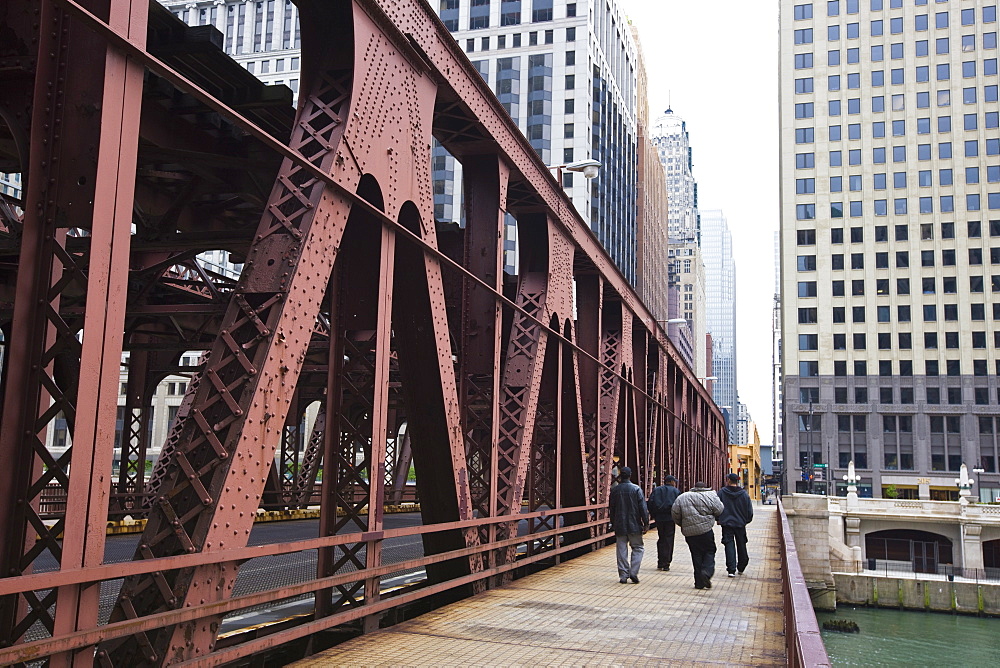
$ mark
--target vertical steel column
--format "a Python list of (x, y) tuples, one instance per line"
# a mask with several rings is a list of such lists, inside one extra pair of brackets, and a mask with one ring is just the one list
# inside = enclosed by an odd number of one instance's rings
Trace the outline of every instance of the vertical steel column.
[[(351, 205), (291, 159), (284, 160), (249, 252), (241, 280), (231, 299), (188, 417), (180, 421), (180, 431), (136, 555), (137, 559), (227, 548), (245, 544), (297, 380)], [(316, 58), (305, 84), (290, 146), (320, 170), (334, 172), (351, 101), (351, 55), (327, 48), (324, 59)], [(228, 597), (235, 580), (238, 565), (219, 561), (211, 565), (127, 578), (111, 617), (115, 622), (183, 606), (193, 597), (208, 601)], [(102, 645), (113, 663), (181, 661), (212, 649), (220, 619), (210, 618)], [(343, 27), (353, 7), (331, 6), (325, 24)]]
[[(144, 67), (111, 48), (107, 48), (90, 247), (87, 299), (84, 321), (79, 384), (88, 391), (79, 392), (72, 455), (68, 503), (61, 569), (99, 566), (104, 560), (105, 529), (111, 484), (112, 451), (119, 385), (128, 274), (121, 269), (128, 266), (139, 133), (139, 115), (133, 111), (141, 106)], [(64, 634), (98, 625), (99, 586), (69, 586), (58, 589), (54, 634)], [(111, 0), (108, 26), (132, 42), (144, 43), (146, 36), (148, 0)], [(52, 657), (51, 666), (92, 665), (92, 647), (74, 653)]]
[[(381, 234), (380, 262), (378, 280), (373, 409), (371, 419), (371, 450), (369, 459), (368, 532), (375, 537), (366, 545), (366, 567), (372, 569), (381, 566), (381, 540), (378, 536), (383, 527), (385, 492), (385, 455), (389, 424), (389, 392), (390, 346), (392, 331), (393, 294), (395, 262), (395, 231), (383, 227)], [(372, 577), (365, 580), (364, 599), (366, 606), (379, 601), (380, 577)], [(363, 631), (368, 632), (377, 630), (379, 615), (370, 615), (364, 618)]]
[(598, 460), (601, 464), (598, 488), (598, 503), (604, 505), (608, 503), (611, 485), (618, 481), (612, 478), (612, 470), (620, 436), (622, 389), (621, 376), (622, 342), (621, 301), (610, 303), (605, 300), (601, 320), (601, 363), (599, 387), (600, 397), (599, 401)]
[[(48, 1), (40, 5), (38, 52), (24, 231), (6, 389), (0, 453), (6, 463), (0, 484), (13, 498), (0, 502), (0, 532), (6, 543), (0, 566), (5, 574), (30, 572), (33, 557), (48, 547), (63, 569), (99, 564), (103, 559), (104, 523), (107, 513), (124, 315), (126, 272), (111, 269), (127, 266), (139, 119), (130, 111), (139, 107), (143, 69), (109, 48)], [(47, 595), (43, 601), (28, 595), (20, 603), (11, 597), (0, 603), (0, 634), (15, 642), (35, 619), (60, 634), (97, 623), (97, 589), (69, 585)], [(137, 42), (145, 40), (146, 0), (116, 0), (110, 4), (111, 28)], [(59, 481), (73, 500), (64, 519), (51, 528), (37, 520), (37, 497), (51, 479)], [(72, 454), (56, 463), (45, 449), (46, 429), (58, 413), (64, 414), (73, 438)], [(63, 319), (64, 291), (71, 287), (75, 295), (87, 295), (82, 320)], [(64, 248), (69, 227), (90, 230), (89, 251), (75, 256)], [(54, 657), (53, 665), (66, 665), (74, 659), (70, 656)], [(100, 112), (88, 115), (75, 112), (90, 105)], [(47, 611), (53, 599), (58, 600), (54, 619)], [(65, 470), (71, 455), (73, 477), (68, 481)], [(70, 61), (76, 63), (73, 77), (67, 75)], [(77, 404), (80, 383), (86, 387)], [(54, 537), (65, 530), (61, 545)], [(86, 649), (77, 656), (88, 662)]]
[[(532, 438), (538, 413), (538, 401), (548, 338), (545, 330), (537, 321), (545, 321), (547, 278), (546, 272), (526, 272), (521, 276), (516, 301), (521, 310), (515, 312), (504, 368), (501, 398), (501, 417), (498, 444), (498, 464), (493, 483), (497, 491), (497, 505), (491, 516), (509, 516), (517, 513), (521, 503), (527, 474)], [(504, 526), (502, 539), (513, 530), (513, 526)], [(508, 558), (512, 558), (513, 552), (509, 550)]]
[[(327, 427), (327, 419), (325, 396), (319, 407), (307, 445), (303, 454), (301, 464), (296, 477), (294, 504), (299, 508), (305, 508), (311, 503), (313, 490), (320, 466), (323, 449), (323, 445)], [(333, 337), (331, 336), (329, 347), (333, 348)]]
[(120, 445), (120, 459), (118, 480), (115, 495), (112, 499), (112, 507), (125, 511), (140, 507), (145, 481), (145, 465), (149, 443), (150, 404), (152, 387), (150, 381), (150, 352), (146, 350), (134, 350), (129, 355), (123, 421)]
[[(460, 397), (472, 505), (481, 517), (491, 516), (497, 507), (497, 490), (493, 482), (497, 465), (496, 445), (499, 431), (500, 361), (502, 322), (500, 303), (495, 295), (467, 278), (462, 278)], [(495, 155), (469, 157), (463, 160), (463, 178), (467, 221), (464, 242), (464, 265), (472, 273), (486, 282), (498, 293), (503, 289), (503, 244), (505, 237), (505, 215), (509, 170), (505, 163)], [(497, 525), (490, 525), (478, 531), (481, 542), (495, 542)], [(482, 559), (474, 559), (474, 567), (479, 569)]]
[(578, 345), (587, 355), (577, 357), (577, 374), (580, 397), (580, 409), (584, 435), (583, 445), (586, 462), (585, 472), (589, 486), (588, 502), (596, 505), (603, 480), (603, 462), (601, 461), (599, 419), (600, 396), (599, 387), (602, 367), (601, 362), (601, 324), (603, 280), (599, 274), (577, 275), (577, 305), (576, 338)]
[[(330, 339), (327, 360), (327, 384), (324, 402), (325, 426), (322, 441), (322, 463), (323, 477), (321, 482), (319, 536), (336, 534), (338, 518), (337, 490), (339, 477), (339, 461), (338, 456), (342, 435), (342, 425), (340, 409), (342, 402), (344, 360), (343, 323), (340, 284), (341, 267), (335, 266), (329, 281), (325, 299), (329, 316)], [(330, 577), (336, 570), (336, 548), (325, 548), (318, 551), (317, 560), (317, 578)], [(329, 616), (335, 609), (333, 598), (333, 588), (316, 591), (315, 602), (315, 617)]]

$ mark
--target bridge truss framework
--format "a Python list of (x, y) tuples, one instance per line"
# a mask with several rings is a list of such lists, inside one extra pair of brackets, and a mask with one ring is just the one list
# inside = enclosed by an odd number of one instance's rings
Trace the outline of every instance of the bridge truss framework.
[[(301, 0), (302, 81), (296, 110), (283, 89), (264, 86), (223, 54), (214, 28), (186, 26), (149, 0), (9, 0), (1, 13), (0, 171), (22, 173), (24, 197), (0, 201), (0, 323), (6, 344), (0, 387), (0, 665), (46, 658), (51, 665), (217, 665), (353, 621), (371, 631), (385, 611), (444, 591), (474, 592), (502, 583), (520, 566), (559, 558), (603, 543), (615, 463), (630, 466), (647, 492), (668, 471), (687, 483), (721, 478), (726, 460), (726, 432), (721, 414), (453, 39), (424, 0)], [(311, 621), (233, 646), (216, 648), (219, 624), (225, 614), (306, 594), (316, 597)], [(241, 563), (253, 557), (319, 549), (316, 579), (235, 599), (230, 595)], [(144, 479), (153, 388), (192, 350), (204, 353), (150, 478)], [(293, 508), (314, 502), (321, 506), (320, 537), (288, 544), (246, 547), (254, 516), (261, 506)], [(462, 162), (465, 176), (465, 227), (435, 223), (430, 162), (432, 136)], [(106, 519), (142, 513), (148, 520), (132, 563), (104, 565)], [(399, 498), (413, 464), (424, 525), (410, 529), (384, 530), (383, 505)], [(387, 538), (420, 534), (426, 557), (383, 565), (380, 545)], [(217, 248), (245, 260), (238, 281), (206, 271), (195, 257)], [(413, 566), (427, 568), (427, 584), (382, 597), (380, 578)], [(516, 218), (521, 247), (517, 277), (503, 273), (504, 219)], [(120, 470), (112, 470), (122, 352), (128, 353)], [(100, 582), (125, 577), (109, 622), (98, 619)], [(46, 448), (46, 433), (65, 419), (73, 445), (57, 460)], [(66, 492), (65, 512), (43, 513), (41, 494), (54, 486)], [(60, 565), (56, 572), (33, 574), (33, 562), (47, 549)], [(308, 407), (317, 415), (309, 435), (300, 432)], [(39, 624), (46, 638), (30, 641), (25, 634)], [(528, 520), (528, 536), (517, 536), (517, 520)]]

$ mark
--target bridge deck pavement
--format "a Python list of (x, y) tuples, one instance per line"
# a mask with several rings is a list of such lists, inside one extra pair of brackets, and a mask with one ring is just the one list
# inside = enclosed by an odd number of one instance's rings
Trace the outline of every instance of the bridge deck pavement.
[(772, 506), (755, 506), (756, 520), (748, 527), (750, 564), (745, 573), (734, 578), (726, 577), (723, 549), (720, 544), (712, 590), (696, 590), (693, 586), (693, 571), (687, 546), (678, 530), (673, 561), (670, 572), (655, 571), (655, 531), (647, 532), (640, 584), (619, 584), (613, 546), (602, 549), (516, 581), (507, 587), (493, 590), (441, 608), (395, 626), (351, 640), (295, 664), (301, 668), (328, 666), (578, 666), (582, 665), (773, 666), (785, 664), (777, 514)]

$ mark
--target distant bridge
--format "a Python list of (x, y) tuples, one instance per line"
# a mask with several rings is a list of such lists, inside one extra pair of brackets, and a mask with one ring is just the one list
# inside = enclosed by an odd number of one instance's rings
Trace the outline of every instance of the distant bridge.
[[(484, 82), (424, 0), (300, 0), (303, 68), (297, 111), (286, 89), (265, 86), (221, 52), (221, 35), (209, 26), (189, 28), (149, 0), (7, 0), (0, 15), (0, 171), (23, 174), (24, 197), (0, 201), (0, 319), (5, 345), (0, 412), (0, 665), (49, 657), (51, 665), (211, 664), (221, 618), (228, 613), (305, 594), (316, 597), (311, 632), (351, 623), (373, 630), (384, 612), (442, 593), (465, 594), (507, 582), (518, 568), (555, 561), (603, 543), (615, 459), (648, 491), (667, 471), (687, 482), (721, 479), (727, 456), (723, 417)], [(205, 352), (148, 484), (144, 479), (151, 391), (191, 350)], [(247, 558), (319, 549), (317, 577), (303, 584), (231, 599), (238, 568)], [(382, 505), (400, 493), (413, 464), (421, 506), (424, 558), (388, 565), (381, 563), (381, 542), (402, 530), (383, 529)], [(303, 507), (320, 480), (321, 536), (288, 544), (245, 547), (257, 507)], [(433, 136), (464, 164), (465, 228), (435, 224), (429, 152)], [(104, 565), (105, 520), (124, 513), (149, 517), (132, 563)], [(379, 580), (403, 567), (426, 567), (428, 585), (381, 598)], [(129, 354), (121, 471), (111, 468), (122, 352)], [(203, 269), (196, 255), (219, 248), (244, 261), (239, 281)], [(517, 275), (503, 273), (502, 241), (505, 214), (515, 217), (521, 246)], [(294, 627), (227, 650), (226, 659), (244, 657), (307, 633)], [(99, 620), (100, 583), (125, 577), (109, 622)], [(73, 446), (56, 460), (44, 446), (56, 420), (65, 420)], [(32, 575), (32, 563), (46, 551), (59, 563), (58, 571)], [(69, 500), (61, 512), (41, 505), (54, 484)], [(297, 431), (310, 405), (318, 416), (307, 439)], [(527, 538), (513, 531), (521, 518), (528, 520)], [(45, 638), (27, 641), (33, 627)]]

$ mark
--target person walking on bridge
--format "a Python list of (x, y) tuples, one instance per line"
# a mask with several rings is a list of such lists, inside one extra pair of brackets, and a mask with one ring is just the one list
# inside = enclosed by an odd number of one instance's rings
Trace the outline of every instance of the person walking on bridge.
[[(639, 486), (631, 482), (631, 468), (622, 467), (619, 474), (620, 482), (611, 490), (609, 506), (610, 517), (616, 537), (616, 557), (620, 583), (624, 584), (630, 579), (635, 585), (639, 583), (638, 574), (644, 551), (643, 535), (648, 528), (649, 520), (644, 494)], [(631, 546), (631, 560), (627, 553)]]
[(668, 572), (672, 560), (675, 535), (675, 526), (671, 513), (673, 504), (681, 492), (676, 486), (677, 478), (669, 474), (664, 480), (664, 484), (655, 488), (650, 495), (647, 505), (650, 514), (656, 521), (656, 526), (658, 534), (657, 547), (657, 569)]
[(748, 564), (746, 525), (752, 521), (753, 515), (752, 503), (746, 490), (739, 486), (740, 476), (734, 472), (727, 475), (728, 484), (717, 493), (724, 507), (724, 511), (718, 518), (718, 522), (722, 527), (722, 543), (725, 549), (727, 573), (729, 577), (735, 577), (737, 572), (743, 573)]
[(697, 482), (693, 488), (678, 497), (672, 506), (672, 517), (680, 527), (690, 550), (693, 564), (696, 589), (711, 589), (711, 579), (714, 575), (716, 547), (713, 529), (717, 518), (723, 511), (723, 506), (717, 494), (703, 482)]

